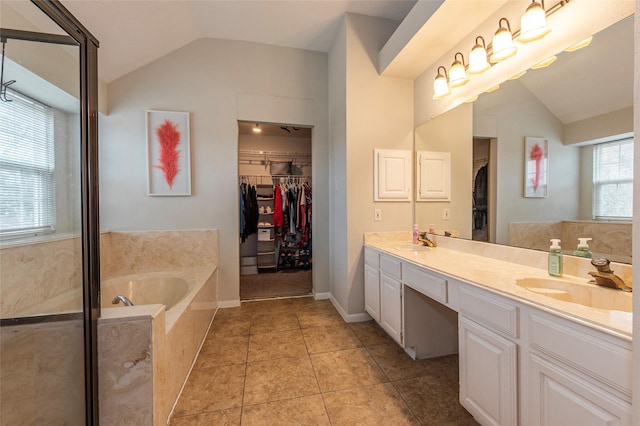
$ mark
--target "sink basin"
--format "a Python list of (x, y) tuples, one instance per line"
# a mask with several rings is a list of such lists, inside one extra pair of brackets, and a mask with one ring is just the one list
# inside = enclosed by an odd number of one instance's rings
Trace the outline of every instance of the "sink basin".
[(399, 244), (394, 247), (399, 250), (406, 251), (420, 252), (427, 251), (431, 249), (430, 247), (419, 244), (405, 243), (407, 244)]
[(614, 310), (628, 312), (632, 312), (632, 293), (614, 289), (598, 286), (592, 283), (568, 281), (568, 280), (548, 278), (524, 278), (516, 280), (517, 285), (530, 291), (554, 299), (574, 303), (593, 308), (607, 310)]

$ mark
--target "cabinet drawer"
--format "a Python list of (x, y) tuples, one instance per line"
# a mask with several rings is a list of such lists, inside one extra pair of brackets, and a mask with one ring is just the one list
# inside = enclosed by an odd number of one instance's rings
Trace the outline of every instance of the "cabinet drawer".
[(401, 261), (395, 258), (384, 254), (380, 254), (380, 270), (388, 275), (398, 279), (402, 279), (401, 266)]
[(582, 330), (564, 323), (555, 318), (547, 318), (540, 315), (532, 314), (529, 321), (530, 347), (545, 353), (580, 371), (582, 371), (604, 383), (631, 396), (632, 382), (632, 354), (631, 350), (616, 344), (611, 336), (599, 336), (595, 330)]
[(460, 287), (460, 312), (484, 324), (489, 328), (503, 333), (506, 335), (517, 338), (518, 336), (518, 307), (514, 306), (488, 294), (483, 293), (464, 287)]
[(404, 283), (410, 287), (431, 298), (441, 303), (446, 304), (448, 300), (447, 295), (447, 281), (440, 277), (433, 275), (415, 267), (405, 265), (403, 273), (404, 279)]
[(369, 248), (365, 248), (364, 253), (365, 264), (371, 265), (377, 269), (378, 269), (380, 265), (379, 258), (379, 252)]

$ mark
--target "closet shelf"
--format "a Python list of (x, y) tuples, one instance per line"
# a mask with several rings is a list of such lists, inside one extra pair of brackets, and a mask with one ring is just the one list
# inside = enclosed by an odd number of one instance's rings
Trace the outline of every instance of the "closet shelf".
[(263, 255), (271, 255), (275, 254), (275, 251), (271, 251), (267, 252), (257, 252), (257, 254), (258, 256)]
[(265, 213), (258, 213), (261, 215), (273, 215), (273, 212), (268, 213), (264, 212)]
[(258, 265), (257, 268), (260, 269), (272, 269), (277, 267), (278, 266), (274, 264), (272, 265)]
[(273, 197), (269, 198), (257, 197), (257, 200), (260, 201), (271, 201), (275, 199)]
[(267, 229), (274, 228), (274, 225), (260, 225), (259, 224), (258, 229)]

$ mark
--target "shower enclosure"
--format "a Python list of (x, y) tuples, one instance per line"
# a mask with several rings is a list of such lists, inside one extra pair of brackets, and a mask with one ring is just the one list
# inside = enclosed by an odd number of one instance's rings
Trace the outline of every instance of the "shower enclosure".
[(99, 313), (99, 252), (97, 167), (97, 40), (56, 0), (0, 1), (0, 40), (2, 44), (0, 101), (0, 425), (29, 424), (97, 424), (96, 330)]

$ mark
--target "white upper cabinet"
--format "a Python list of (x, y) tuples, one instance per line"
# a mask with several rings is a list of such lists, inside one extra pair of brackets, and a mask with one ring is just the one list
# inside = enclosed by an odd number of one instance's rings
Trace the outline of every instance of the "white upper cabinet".
[(412, 174), (412, 152), (408, 150), (394, 150), (374, 149), (374, 201), (411, 201), (412, 187), (411, 188)]
[(447, 152), (417, 151), (418, 162), (417, 175), (418, 188), (417, 195), (417, 201), (451, 201), (451, 153)]

